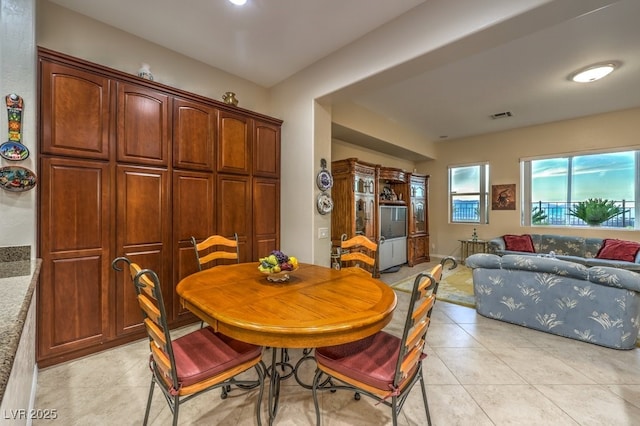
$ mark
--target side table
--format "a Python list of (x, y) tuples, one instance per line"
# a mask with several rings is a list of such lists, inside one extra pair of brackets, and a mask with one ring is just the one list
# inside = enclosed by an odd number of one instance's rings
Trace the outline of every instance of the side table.
[(488, 241), (484, 240), (477, 240), (468, 239), (464, 240), (459, 240), (461, 244), (461, 260), (463, 264), (467, 257), (473, 254), (480, 253), (488, 253)]

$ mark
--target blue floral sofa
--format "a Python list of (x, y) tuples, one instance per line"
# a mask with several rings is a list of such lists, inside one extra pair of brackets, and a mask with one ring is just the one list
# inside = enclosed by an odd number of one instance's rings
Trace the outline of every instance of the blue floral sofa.
[(524, 255), (473, 254), (466, 259), (465, 265), (473, 270), (473, 282), (477, 313), (487, 317), (566, 337), (617, 349), (631, 349), (635, 347), (640, 325), (640, 274), (631, 271), (605, 266), (587, 267), (583, 264), (553, 258)]
[[(588, 267), (595, 266), (607, 266), (640, 272), (640, 242), (597, 238), (588, 238), (576, 236), (567, 236), (551, 234), (526, 234), (524, 235), (507, 235), (495, 238), (489, 241), (488, 252), (500, 255), (512, 254), (529, 255), (550, 255), (556, 258), (582, 264)], [(509, 248), (508, 242), (510, 238), (518, 243)], [(611, 250), (603, 251), (603, 246), (607, 245)], [(524, 241), (529, 237), (532, 247)], [(617, 256), (620, 252), (625, 254)]]

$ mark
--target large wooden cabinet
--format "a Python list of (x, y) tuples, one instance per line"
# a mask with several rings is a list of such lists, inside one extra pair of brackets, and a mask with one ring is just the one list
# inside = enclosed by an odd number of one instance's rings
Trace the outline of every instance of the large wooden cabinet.
[(429, 249), (428, 210), (428, 192), (429, 176), (418, 174), (410, 174), (409, 181), (410, 201), (408, 219), (408, 251), (407, 262), (409, 266), (428, 261), (430, 260)]
[(346, 234), (347, 238), (351, 238), (357, 235), (364, 235), (373, 241), (378, 241), (379, 233), (377, 221), (378, 199), (378, 169), (376, 165), (359, 161), (353, 158), (332, 162), (333, 186), (331, 192), (334, 202), (334, 207), (331, 214), (331, 234), (332, 244), (336, 247), (340, 245), (342, 235)]
[[(331, 235), (333, 247), (339, 247), (342, 234), (350, 238), (361, 233), (379, 244), (379, 255), (391, 258), (380, 261), (381, 269), (389, 265), (393, 266), (404, 261), (410, 266), (430, 260), (429, 255), (428, 210), (428, 176), (404, 171), (400, 169), (382, 166), (361, 161), (355, 158), (332, 161), (331, 167), (334, 183), (331, 191), (334, 205), (331, 215)], [(386, 241), (381, 235), (380, 224), (381, 206), (395, 206), (406, 207), (406, 218), (407, 222), (406, 237)]]
[(114, 272), (109, 265), (115, 257), (124, 255), (159, 274), (172, 326), (194, 321), (193, 316), (181, 308), (174, 287), (180, 279), (198, 270), (189, 238), (203, 239), (212, 234), (239, 235), (241, 261), (253, 261), (280, 247), (280, 131), (281, 121), (44, 49), (39, 49), (40, 94), (39, 223), (39, 255), (43, 260), (38, 299), (38, 363), (43, 367), (142, 337), (141, 317), (128, 274)]

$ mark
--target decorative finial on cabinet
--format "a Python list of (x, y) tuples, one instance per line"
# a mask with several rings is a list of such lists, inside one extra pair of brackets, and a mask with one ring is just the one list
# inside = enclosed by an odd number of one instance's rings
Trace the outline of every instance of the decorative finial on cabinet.
[(222, 99), (225, 103), (237, 106), (239, 101), (238, 100), (235, 93), (233, 92), (227, 92), (223, 94)]

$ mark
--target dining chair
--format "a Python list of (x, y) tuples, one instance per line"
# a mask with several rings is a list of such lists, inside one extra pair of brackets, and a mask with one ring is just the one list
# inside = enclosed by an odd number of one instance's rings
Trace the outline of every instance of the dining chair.
[(431, 426), (431, 421), (423, 375), (422, 361), (426, 356), (424, 350), (426, 335), (444, 265), (450, 259), (453, 263), (452, 269), (458, 265), (453, 257), (446, 257), (427, 273), (421, 273), (415, 277), (405, 321), (402, 337), (397, 337), (383, 330), (356, 342), (333, 346), (316, 348), (315, 355), (317, 366), (312, 388), (317, 425), (320, 425), (320, 412), (318, 402), (318, 391), (344, 389), (356, 392), (355, 399), (360, 399), (360, 392), (391, 408), (393, 426), (397, 425), (397, 417), (414, 385), (420, 380), (427, 424)]
[[(347, 269), (358, 268), (371, 274), (372, 277), (378, 277), (377, 264), (378, 264), (377, 243), (373, 242), (364, 235), (357, 235), (349, 240), (346, 233), (341, 235), (341, 244), (338, 250), (340, 265), (340, 269)], [(298, 373), (303, 363), (314, 360), (313, 348), (304, 348), (301, 357), (297, 362), (293, 370), (294, 376), (299, 384), (308, 389), (313, 387), (307, 384), (299, 377)], [(285, 352), (288, 361), (288, 354), (285, 350)]]
[(378, 267), (378, 244), (372, 241), (364, 235), (357, 235), (349, 239), (345, 233), (341, 236), (340, 253), (340, 262), (341, 268), (359, 267), (368, 271), (374, 277), (378, 276), (377, 265)]
[(219, 235), (213, 235), (198, 243), (195, 237), (191, 236), (191, 241), (194, 249), (199, 270), (201, 271), (205, 265), (217, 260), (235, 260), (238, 264), (240, 261), (239, 252), (238, 237), (237, 233), (234, 233), (233, 237), (229, 238)]
[[(157, 274), (149, 269), (143, 269), (125, 257), (118, 257), (112, 261), (112, 267), (117, 271), (124, 270), (118, 264), (122, 262), (127, 264), (136, 292), (138, 303), (142, 311), (143, 321), (149, 340), (150, 351), (149, 364), (152, 374), (150, 387), (143, 425), (148, 422), (155, 384), (161, 389), (173, 415), (173, 426), (177, 425), (180, 404), (212, 389), (221, 388), (223, 400), (233, 385), (242, 389), (259, 388), (256, 404), (257, 425), (261, 425), (260, 409), (263, 394), (265, 373), (262, 361), (263, 347), (239, 341), (214, 331), (211, 327), (201, 328), (173, 340), (168, 327), (165, 307)], [(258, 380), (238, 379), (238, 375), (252, 368), (256, 369)]]
[[(198, 270), (202, 271), (204, 266), (218, 260), (235, 260), (238, 264), (240, 261), (239, 253), (238, 236), (235, 232), (233, 237), (229, 238), (219, 235), (213, 235), (198, 243), (194, 236), (191, 237), (191, 241), (194, 248), (196, 260), (198, 266)], [(201, 321), (201, 327), (205, 326), (204, 321)]]

